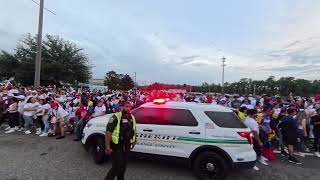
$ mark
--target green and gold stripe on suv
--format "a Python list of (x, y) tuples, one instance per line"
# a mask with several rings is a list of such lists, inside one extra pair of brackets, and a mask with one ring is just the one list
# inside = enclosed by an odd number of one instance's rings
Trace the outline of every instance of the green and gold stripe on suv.
[(202, 143), (215, 144), (248, 144), (248, 141), (246, 140), (233, 140), (217, 139), (207, 139), (197, 138), (183, 137), (179, 137), (175, 140), (179, 141), (192, 142)]

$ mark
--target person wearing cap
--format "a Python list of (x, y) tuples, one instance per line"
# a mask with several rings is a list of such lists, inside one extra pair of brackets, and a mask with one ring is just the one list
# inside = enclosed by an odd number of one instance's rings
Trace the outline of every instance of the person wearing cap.
[(121, 103), (121, 111), (113, 115), (109, 120), (106, 130), (105, 139), (105, 143), (106, 147), (105, 151), (107, 155), (111, 156), (112, 166), (104, 180), (113, 180), (116, 176), (118, 180), (124, 180), (124, 177), (126, 169), (128, 154), (134, 147), (136, 143), (136, 123), (135, 118), (131, 112), (131, 106), (129, 102), (126, 102), (122, 105)]

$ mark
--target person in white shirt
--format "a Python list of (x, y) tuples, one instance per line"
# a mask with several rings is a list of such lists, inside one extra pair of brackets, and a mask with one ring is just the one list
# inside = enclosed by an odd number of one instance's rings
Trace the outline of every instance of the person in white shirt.
[(35, 116), (37, 128), (36, 135), (41, 135), (44, 130), (44, 126), (45, 126), (42, 120), (43, 116), (43, 106), (45, 103), (45, 97), (41, 95), (41, 96), (38, 97), (39, 102), (38, 109), (37, 108)]
[(103, 101), (99, 100), (96, 107), (95, 107), (93, 115), (91, 116), (92, 118), (102, 116), (106, 114), (106, 107), (103, 103)]
[(255, 107), (257, 102), (257, 100), (253, 97), (251, 96), (247, 99), (249, 99), (252, 106)]
[(18, 106), (19, 118), (21, 122), (22, 125), (21, 125), (19, 130), (17, 131), (24, 131), (24, 124), (23, 113), (24, 105), (26, 104), (25, 97), (26, 96), (21, 95), (19, 96), (17, 96), (18, 101), (19, 99)]
[[(266, 158), (263, 157), (261, 153), (261, 149), (263, 146), (263, 144), (261, 140), (260, 141), (259, 132), (259, 126), (257, 122), (254, 118), (254, 117), (257, 113), (258, 112), (254, 109), (248, 109), (246, 112), (247, 116), (244, 121), (244, 124), (252, 131), (253, 137), (253, 148), (255, 151), (257, 155), (257, 159), (260, 163), (264, 165), (268, 165), (266, 161)], [(260, 169), (255, 166), (254, 168), (255, 170), (259, 170)]]
[(65, 102), (64, 98), (60, 97), (61, 98), (57, 98), (56, 101), (58, 102), (58, 106), (56, 107), (57, 113), (57, 122), (59, 122), (60, 134), (61, 135), (56, 138), (57, 139), (61, 139), (65, 138), (65, 130), (64, 126), (68, 124), (68, 119), (69, 113), (65, 110), (63, 108), (63, 103)]
[(254, 109), (254, 107), (251, 103), (250, 100), (246, 99), (242, 102), (244, 103), (239, 107), (246, 107), (248, 109)]
[(28, 102), (24, 105), (23, 112), (23, 118), (25, 122), (24, 127), (26, 131), (25, 130), (25, 134), (31, 134), (31, 127), (33, 123), (33, 117), (38, 107), (37, 107), (38, 105), (35, 98), (31, 97), (26, 101)]
[(51, 107), (49, 103), (50, 99), (51, 98), (47, 98), (45, 101), (45, 103), (42, 107), (43, 112), (41, 113), (43, 113), (42, 120), (44, 124), (44, 128), (43, 133), (38, 136), (42, 137), (47, 137), (48, 135), (49, 130), (50, 128), (50, 124), (49, 120), (51, 112)]

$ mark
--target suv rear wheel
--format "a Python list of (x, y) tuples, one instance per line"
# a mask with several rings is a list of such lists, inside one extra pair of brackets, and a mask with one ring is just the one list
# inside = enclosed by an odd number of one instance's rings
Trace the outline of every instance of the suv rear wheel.
[(212, 152), (203, 152), (198, 155), (194, 161), (193, 165), (193, 169), (195, 173), (199, 179), (204, 180), (217, 180), (224, 179), (227, 173), (227, 168), (228, 168), (226, 160), (221, 156), (216, 153)]
[(97, 138), (93, 144), (92, 147), (92, 153), (93, 159), (96, 164), (101, 164), (106, 160), (105, 149), (105, 144), (103, 138)]

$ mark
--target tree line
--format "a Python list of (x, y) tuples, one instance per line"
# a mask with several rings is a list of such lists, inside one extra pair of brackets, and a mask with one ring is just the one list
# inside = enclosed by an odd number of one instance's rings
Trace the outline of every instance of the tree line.
[[(63, 39), (58, 36), (46, 35), (42, 43), (42, 53), (41, 76), (41, 85), (57, 85), (57, 86), (65, 84), (74, 85), (81, 83), (86, 83), (91, 77), (92, 72), (91, 71), (92, 67), (89, 63), (88, 56), (82, 51), (84, 50), (75, 44)], [(14, 78), (14, 82), (24, 85), (32, 85), (34, 81), (35, 66), (35, 62), (37, 51), (37, 45), (36, 36), (29, 34), (27, 34), (20, 39), (13, 54), (5, 51), (0, 51), (0, 81), (6, 80)]]
[(113, 90), (122, 90), (127, 91), (135, 87), (135, 83), (131, 77), (127, 74), (119, 74), (116, 72), (112, 70), (110, 71), (108, 71), (105, 76), (104, 85), (108, 86), (108, 89)]
[[(236, 82), (230, 83), (226, 82), (224, 85), (224, 92), (228, 94), (242, 94), (240, 95), (256, 94), (260, 95), (263, 94), (276, 95), (287, 96), (291, 93), (294, 95), (303, 96), (307, 97), (315, 95), (320, 89), (320, 80), (311, 80), (313, 81), (302, 79), (296, 79), (293, 77), (281, 77), (280, 79), (276, 79), (273, 75), (264, 80), (254, 80), (247, 78), (243, 78)], [(192, 90), (199, 92), (215, 92), (220, 93), (222, 90), (221, 84), (212, 84), (204, 83), (200, 86), (193, 86)]]

